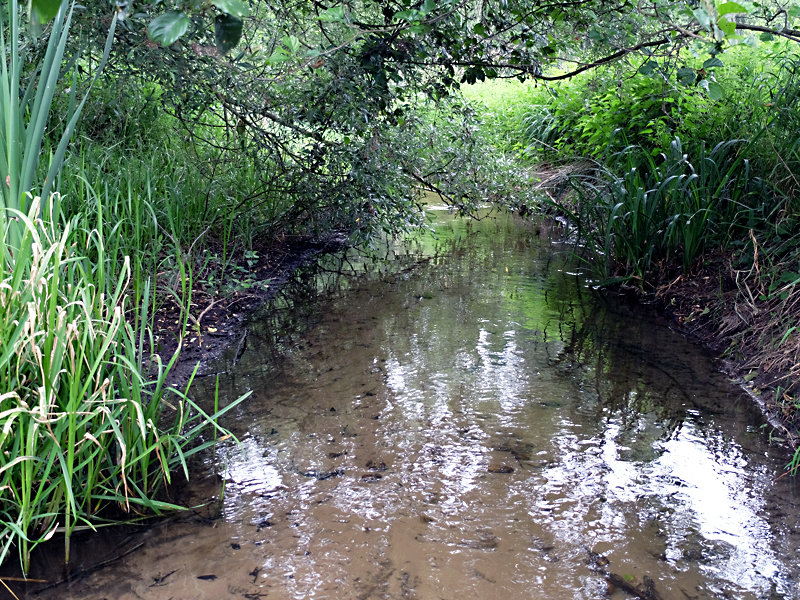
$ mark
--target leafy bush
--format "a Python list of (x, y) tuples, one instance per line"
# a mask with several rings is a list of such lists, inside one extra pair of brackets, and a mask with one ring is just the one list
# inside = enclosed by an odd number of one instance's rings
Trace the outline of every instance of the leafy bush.
[[(654, 157), (666, 150), (675, 137), (679, 137), (690, 157), (698, 156), (701, 147), (733, 139), (749, 139), (759, 132), (767, 120), (774, 117), (774, 107), (786, 102), (777, 100), (793, 83), (796, 59), (785, 46), (779, 45), (777, 49), (751, 49), (746, 47), (725, 56), (727, 67), (718, 59), (703, 61), (681, 56), (678, 61), (683, 67), (676, 69), (675, 65), (650, 61), (640, 74), (626, 76), (610, 67), (582, 74), (570, 80), (541, 88), (529, 97), (531, 103), (522, 121), (522, 136), (532, 156), (590, 156), (603, 159), (629, 145), (636, 145)], [(775, 157), (764, 139), (759, 146), (751, 149), (754, 154), (750, 159), (762, 163), (758, 168), (769, 168)], [(694, 84), (697, 71), (713, 77), (714, 90)], [(783, 116), (785, 122), (792, 112), (786, 110)], [(786, 131), (797, 130), (786, 123)]]

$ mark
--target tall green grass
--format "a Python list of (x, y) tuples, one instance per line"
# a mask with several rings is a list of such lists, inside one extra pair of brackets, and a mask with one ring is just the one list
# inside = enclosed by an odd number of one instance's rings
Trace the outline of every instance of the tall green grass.
[[(186, 458), (209, 444), (197, 444), (197, 437), (243, 397), (210, 417), (181, 392), (166, 387), (165, 380), (178, 355), (166, 366), (155, 357), (146, 356), (143, 330), (136, 331), (126, 317), (131, 268), (129, 259), (109, 260), (103, 230), (93, 227), (100, 214), (77, 215), (63, 225), (40, 220), (41, 202), (33, 197), (28, 214), (10, 210), (23, 232), (19, 253), (0, 254), (0, 337), (3, 341), (0, 365), (0, 562), (16, 544), (23, 570), (28, 571), (32, 549), (58, 531), (65, 533), (67, 560), (71, 533), (80, 525), (90, 527), (115, 515), (112, 506), (127, 513), (157, 512), (179, 507), (154, 499), (179, 466), (188, 477)], [(149, 286), (145, 286), (139, 317), (140, 324), (147, 321)], [(153, 370), (151, 379), (142, 374), (148, 362)], [(120, 264), (116, 273), (107, 267)]]
[(687, 273), (696, 260), (708, 249), (726, 247), (728, 243), (758, 222), (764, 222), (777, 204), (769, 198), (776, 196), (761, 178), (752, 174), (746, 153), (752, 142), (736, 140), (718, 144), (709, 153), (702, 149), (698, 160), (692, 162), (684, 151), (678, 138), (671, 142), (668, 152), (655, 158), (630, 146), (614, 158), (624, 164), (624, 174), (620, 176), (600, 165), (595, 175), (572, 178), (572, 185), (578, 196), (574, 211), (570, 215), (588, 252), (605, 280), (633, 279), (643, 284), (658, 263), (680, 264)]

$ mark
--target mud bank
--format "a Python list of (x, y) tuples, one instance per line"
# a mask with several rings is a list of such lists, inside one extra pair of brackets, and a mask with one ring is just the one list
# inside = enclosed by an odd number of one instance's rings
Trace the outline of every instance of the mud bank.
[(742, 270), (734, 267), (734, 256), (719, 253), (706, 257), (688, 273), (661, 279), (653, 292), (643, 299), (673, 320), (689, 338), (707, 347), (722, 357), (725, 371), (738, 379), (761, 407), (773, 428), (773, 441), (787, 445), (787, 463), (800, 442), (800, 337), (787, 323), (792, 321), (792, 315), (800, 316), (800, 292), (793, 290), (782, 295), (771, 293), (755, 258), (755, 267)]

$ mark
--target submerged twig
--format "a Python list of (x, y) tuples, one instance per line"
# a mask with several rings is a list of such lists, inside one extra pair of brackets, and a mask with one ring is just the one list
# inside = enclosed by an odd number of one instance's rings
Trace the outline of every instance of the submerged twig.
[(33, 594), (37, 595), (44, 591), (58, 586), (76, 579), (85, 577), (119, 560), (141, 548), (146, 543), (142, 541), (120, 555), (97, 564), (90, 568), (76, 571), (58, 581), (49, 584), (38, 589)]
[(248, 332), (248, 328), (245, 328), (242, 337), (239, 342), (233, 359), (233, 366), (236, 365), (244, 349)]

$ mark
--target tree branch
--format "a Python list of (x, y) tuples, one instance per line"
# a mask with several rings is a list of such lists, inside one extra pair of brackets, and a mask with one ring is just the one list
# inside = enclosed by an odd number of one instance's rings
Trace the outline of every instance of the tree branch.
[(531, 65), (518, 64), (458, 61), (448, 61), (448, 64), (455, 66), (465, 66), (463, 67), (475, 66), (495, 68), (506, 68), (525, 73), (538, 80), (553, 81), (567, 79), (590, 69), (595, 68), (614, 61), (626, 55), (637, 51), (643, 48), (669, 44), (671, 40), (667, 38), (663, 38), (658, 40), (647, 42), (643, 42), (632, 47), (624, 48), (619, 51), (567, 73), (555, 76), (547, 76), (531, 72)]
[(736, 29), (755, 31), (769, 33), (773, 35), (780, 36), (795, 42), (796, 43), (800, 43), (800, 30), (790, 29), (786, 28), (780, 31), (776, 29), (757, 25), (752, 25), (740, 23), (736, 23)]

